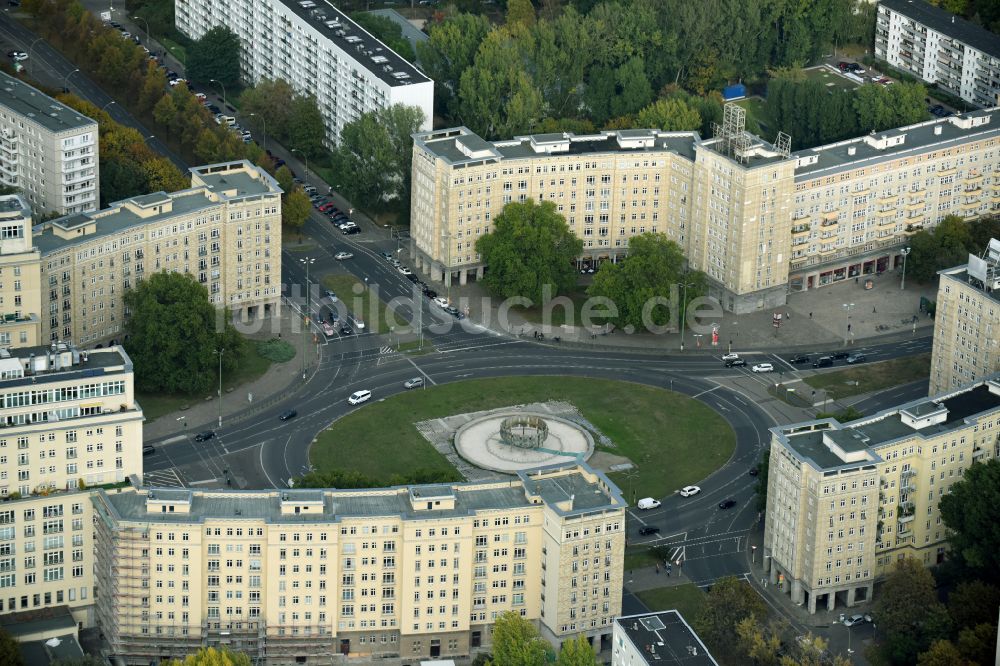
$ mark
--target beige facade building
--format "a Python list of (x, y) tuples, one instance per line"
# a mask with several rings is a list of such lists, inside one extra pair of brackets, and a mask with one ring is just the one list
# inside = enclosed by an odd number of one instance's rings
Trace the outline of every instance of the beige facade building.
[(96, 209), (99, 205), (99, 146), (97, 122), (72, 109), (16, 78), (0, 72), (0, 184), (17, 188), (37, 215), (55, 214), (64, 215)]
[(940, 278), (936, 302), (933, 344), (930, 379), (930, 395), (954, 389), (1000, 370), (1000, 301), (996, 292), (1000, 285), (1000, 241), (994, 240), (983, 258), (970, 255), (968, 264), (939, 272)]
[(846, 424), (828, 419), (772, 428), (764, 545), (764, 559), (772, 582), (813, 613), (820, 603), (833, 611), (838, 601), (848, 607), (871, 599), (874, 580), (888, 572), (895, 561), (911, 556), (928, 566), (941, 562), (946, 553), (946, 531), (938, 507), (940, 500), (970, 465), (998, 456), (1000, 425), (1000, 375), (952, 391), (910, 403)]
[(0, 303), (3, 307), (0, 313), (0, 347), (15, 347), (36, 346), (40, 344), (42, 308), (40, 278), (40, 253), (32, 244), (32, 214), (27, 202), (19, 195), (0, 196)]
[(471, 274), (481, 278), (485, 265), (475, 251), (475, 241), (490, 230), (492, 220), (510, 201), (552, 201), (585, 245), (581, 262), (613, 261), (627, 253), (629, 237), (646, 232), (662, 232), (682, 246), (692, 267), (710, 276), (714, 292), (727, 310), (743, 313), (783, 304), (789, 290), (807, 290), (897, 267), (907, 236), (954, 213), (968, 219), (1000, 210), (1000, 182), (994, 174), (1000, 134), (1000, 114), (995, 109), (939, 119), (790, 154), (785, 136), (772, 145), (743, 131), (739, 108), (728, 104), (727, 117), (716, 138), (703, 141), (697, 133), (644, 130), (605, 131), (594, 135), (553, 134), (516, 137), (509, 141), (487, 142), (464, 127), (414, 135), (411, 233), (416, 264), (437, 280), (450, 284), (455, 273), (463, 284)]
[(113, 347), (82, 353), (63, 343), (50, 346), (0, 351), (0, 477), (0, 499), (16, 494), (22, 496), (93, 485), (124, 482), (129, 474), (142, 474), (142, 409), (134, 400), (132, 362), (121, 347)]
[(349, 490), (224, 491), (160, 489), (96, 492), (93, 497), (96, 515), (97, 619), (115, 654), (133, 665), (183, 655), (202, 645), (228, 645), (268, 664), (328, 663), (339, 654), (363, 663), (396, 656), (405, 659), (467, 655), (491, 644), (491, 626), (499, 614), (511, 610), (539, 624), (544, 635), (555, 643), (581, 633), (610, 645), (613, 618), (620, 614), (625, 526), (624, 503), (616, 486), (581, 463), (520, 473), (514, 481)]
[(275, 180), (260, 167), (244, 161), (191, 168), (191, 187), (183, 191), (136, 196), (99, 211), (72, 215), (44, 223), (35, 230), (34, 243), (41, 252), (41, 278), (46, 311), (41, 318), (42, 341), (71, 341), (81, 345), (119, 338), (126, 315), (123, 294), (150, 273), (165, 271), (190, 273), (206, 288), (213, 305), (227, 307), (243, 319), (269, 314), (280, 306), (281, 192)]

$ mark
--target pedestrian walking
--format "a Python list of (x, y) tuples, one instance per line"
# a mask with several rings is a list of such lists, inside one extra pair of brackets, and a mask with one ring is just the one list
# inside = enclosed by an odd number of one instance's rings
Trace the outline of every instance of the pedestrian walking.
[(658, 575), (660, 570), (659, 567), (658, 562), (655, 566), (656, 574)]
[(809, 318), (812, 319), (813, 317), (813, 313), (811, 312), (809, 312)]
[(876, 313), (877, 313), (877, 307), (874, 307), (873, 305), (873, 314)]

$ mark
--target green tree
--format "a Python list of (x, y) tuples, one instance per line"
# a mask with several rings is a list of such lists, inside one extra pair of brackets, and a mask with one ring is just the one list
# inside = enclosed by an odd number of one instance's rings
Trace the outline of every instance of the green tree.
[(155, 105), (153, 109), (153, 118), (159, 125), (166, 126), (172, 123), (177, 114), (177, 109), (173, 99), (170, 95), (163, 95)]
[(931, 231), (921, 230), (912, 236), (909, 243), (911, 250), (907, 260), (907, 275), (918, 282), (925, 283), (935, 279), (937, 271), (966, 263), (969, 252), (973, 250), (969, 225), (960, 216), (948, 215)]
[(968, 661), (963, 658), (958, 648), (951, 641), (944, 639), (933, 641), (927, 651), (920, 653), (916, 662), (918, 666), (972, 666)]
[(748, 619), (757, 624), (763, 623), (767, 613), (765, 604), (748, 584), (733, 576), (717, 579), (706, 597), (702, 610), (695, 622), (695, 628), (711, 650), (735, 657), (739, 652), (739, 637), (733, 629), (743, 620)]
[(105, 666), (107, 662), (93, 655), (85, 654), (84, 656), (75, 658), (53, 659), (48, 666)]
[(279, 186), (285, 194), (292, 192), (296, 186), (292, 172), (287, 166), (283, 165), (275, 171), (274, 176)]
[(213, 79), (233, 89), (240, 84), (240, 62), (241, 44), (238, 36), (226, 26), (220, 25), (212, 28), (187, 48), (186, 73), (190, 80), (206, 84)]
[(311, 157), (318, 157), (325, 153), (324, 141), (326, 134), (326, 128), (315, 97), (298, 95), (291, 100), (290, 109), (290, 121), (287, 140), (290, 145)]
[(210, 647), (199, 649), (197, 653), (189, 655), (182, 660), (176, 659), (164, 662), (164, 666), (251, 666), (251, 660), (249, 656), (240, 652), (232, 652), (228, 648), (218, 649)]
[(435, 81), (435, 101), (439, 107), (438, 112), (449, 117), (454, 113), (454, 99), (458, 91), (461, 76), (464, 71), (472, 66), (477, 52), (492, 27), (485, 16), (461, 13), (447, 18), (439, 23), (431, 24), (428, 30), (429, 40), (417, 44), (417, 54), (422, 66), (429, 77)]
[(493, 627), (493, 659), (490, 666), (544, 666), (549, 660), (552, 650), (549, 644), (540, 635), (534, 625), (515, 612), (507, 611), (498, 616)]
[(461, 77), (459, 87), (459, 115), (466, 125), (485, 138), (506, 138), (531, 131), (536, 120), (543, 116), (543, 98), (528, 72), (522, 57), (524, 49), (523, 39), (527, 34), (524, 29), (515, 26), (495, 29), (488, 34), (478, 50), (473, 65), (465, 70)]
[(880, 632), (885, 637), (884, 654), (893, 664), (913, 664), (920, 653), (927, 650), (935, 640), (947, 638), (950, 622), (946, 609), (937, 599), (933, 575), (915, 559), (908, 558), (897, 562), (894, 568), (886, 577), (881, 594), (876, 600), (874, 609)]
[[(994, 657), (997, 639), (997, 624), (986, 622), (963, 630), (959, 633), (958, 642), (958, 648), (963, 657), (973, 664), (989, 664)], [(994, 607), (994, 615), (993, 622), (996, 622), (996, 607)]]
[(763, 512), (766, 508), (769, 471), (770, 452), (768, 448), (761, 453), (761, 457), (756, 466), (757, 472), (754, 488), (756, 496), (756, 507), (759, 512)]
[(507, 6), (506, 23), (509, 25), (520, 25), (524, 27), (529, 27), (535, 24), (536, 18), (535, 10), (532, 4), (531, 0), (507, 0)]
[(594, 123), (603, 124), (611, 118), (633, 114), (648, 104), (653, 96), (653, 91), (645, 72), (643, 59), (639, 57), (632, 57), (616, 68), (605, 66), (595, 66), (588, 76), (588, 83), (584, 97)]
[(148, 392), (192, 394), (208, 390), (216, 380), (217, 359), (212, 351), (224, 347), (223, 364), (224, 371), (234, 371), (244, 357), (246, 346), (244, 339), (235, 331), (227, 311), (218, 312), (208, 299), (208, 291), (189, 273), (154, 273), (124, 294), (125, 304), (131, 314), (125, 324), (126, 339), (125, 346), (135, 365), (135, 380), (137, 389)]
[(524, 202), (510, 202), (495, 219), (492, 231), (480, 237), (476, 243), (476, 249), (488, 267), (484, 280), (487, 288), (494, 294), (506, 297), (523, 296), (541, 304), (547, 286), (553, 296), (570, 291), (576, 285), (576, 272), (572, 262), (581, 254), (584, 243), (571, 232), (563, 216), (558, 213), (553, 202), (547, 201), (537, 204), (529, 198)]
[(699, 130), (702, 125), (702, 118), (696, 109), (689, 106), (685, 100), (678, 98), (666, 98), (657, 100), (639, 111), (636, 117), (636, 126), (643, 128), (652, 128), (670, 131)]
[(5, 629), (0, 629), (0, 664), (8, 664), (11, 666), (25, 666), (24, 662), (21, 655), (18, 641), (9, 633)]
[(684, 273), (685, 261), (682, 249), (663, 233), (644, 233), (630, 238), (627, 258), (615, 262), (604, 262), (594, 277), (593, 283), (588, 289), (588, 295), (610, 299), (619, 313), (611, 319), (616, 326), (637, 331), (679, 326), (682, 306), (679, 300), (683, 295), (679, 285), (685, 281), (695, 286), (687, 289), (686, 295), (689, 301), (697, 297), (705, 288), (705, 276), (699, 272)]
[(291, 122), (291, 106), (289, 102), (295, 97), (295, 92), (289, 83), (282, 79), (261, 79), (256, 86), (245, 89), (240, 96), (240, 109), (244, 116), (252, 114), (264, 120), (269, 136), (284, 142), (288, 137), (288, 132)]
[(419, 107), (395, 105), (389, 108), (363, 114), (360, 118), (345, 125), (341, 132), (341, 141), (333, 156), (336, 179), (347, 198), (370, 210), (381, 211), (393, 207), (402, 212), (409, 211), (412, 156), (412, 134), (420, 129), (425, 120)]
[(974, 463), (964, 472), (963, 479), (953, 484), (948, 492), (939, 502), (942, 518), (950, 531), (949, 539), (954, 555), (960, 558), (971, 569), (978, 572), (987, 580), (1000, 581), (1000, 489), (1000, 460), (992, 459), (985, 463)]
[(310, 200), (301, 187), (297, 187), (283, 195), (282, 212), (282, 222), (283, 228), (291, 230), (296, 230), (300, 229), (308, 218), (312, 208)]
[(1000, 606), (1000, 588), (980, 580), (961, 581), (948, 597), (947, 607), (954, 627), (959, 630), (966, 628), (973, 627), (982, 623), (991, 623), (997, 621), (997, 610)]
[(781, 634), (786, 628), (777, 624), (762, 625), (749, 616), (738, 622), (735, 628), (739, 641), (740, 652), (747, 657), (757, 666), (776, 666), (780, 661), (779, 653), (782, 646)]
[(556, 662), (557, 666), (597, 666), (598, 662), (593, 647), (586, 636), (580, 635), (575, 638), (567, 641), (563, 643)]

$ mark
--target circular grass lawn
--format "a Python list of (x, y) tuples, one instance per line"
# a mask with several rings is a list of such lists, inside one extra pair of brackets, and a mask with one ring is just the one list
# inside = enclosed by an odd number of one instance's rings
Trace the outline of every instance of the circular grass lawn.
[(387, 484), (393, 475), (409, 475), (418, 470), (455, 472), (453, 467), (417, 430), (414, 424), (429, 419), (535, 402), (556, 401), (568, 402), (615, 444), (612, 448), (598, 444), (597, 450), (629, 458), (638, 468), (637, 474), (611, 473), (611, 478), (632, 498), (663, 497), (686, 485), (697, 483), (728, 461), (735, 447), (734, 431), (720, 415), (702, 403), (672, 391), (629, 382), (557, 376), (534, 376), (467, 380), (406, 392), (369, 404), (344, 417), (319, 434), (309, 453), (316, 471), (353, 470)]

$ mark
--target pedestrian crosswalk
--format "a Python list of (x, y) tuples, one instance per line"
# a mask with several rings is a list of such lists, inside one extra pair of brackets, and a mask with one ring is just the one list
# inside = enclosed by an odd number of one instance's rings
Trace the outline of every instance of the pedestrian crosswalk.
[(143, 485), (149, 487), (184, 487), (184, 484), (175, 470), (171, 469), (159, 470), (147, 472), (143, 476)]
[(387, 355), (395, 353), (394, 347), (389, 346), (382, 346), (379, 350), (379, 355)]

